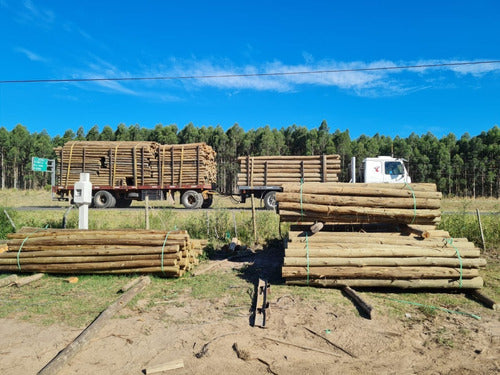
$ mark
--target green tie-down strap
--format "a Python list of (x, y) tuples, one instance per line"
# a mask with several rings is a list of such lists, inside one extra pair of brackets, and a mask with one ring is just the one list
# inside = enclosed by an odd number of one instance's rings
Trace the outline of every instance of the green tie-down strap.
[(459, 260), (459, 268), (460, 272), (459, 281), (459, 287), (462, 288), (462, 280), (463, 270), (462, 259), (460, 253), (458, 249), (453, 243), (453, 238), (448, 238), (446, 239), (445, 239), (448, 244), (452, 246), (455, 250), (458, 258)]
[(164, 272), (164, 250), (168, 237), (171, 232), (172, 231), (168, 231), (165, 237), (162, 248), (161, 255), (161, 270), (163, 274)]
[(41, 228), (31, 233), (23, 240), (17, 253), (17, 262), (18, 270), (21, 271), (20, 258), (20, 254), (23, 247), (25, 243), (30, 237), (32, 235), (36, 233), (44, 230), (48, 228), (48, 224), (43, 228)]

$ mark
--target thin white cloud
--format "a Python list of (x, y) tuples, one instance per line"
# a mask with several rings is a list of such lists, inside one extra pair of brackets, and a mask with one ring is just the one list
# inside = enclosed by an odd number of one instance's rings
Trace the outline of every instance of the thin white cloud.
[[(445, 66), (437, 68), (400, 69), (373, 71), (355, 71), (359, 69), (368, 69), (380, 67), (412, 66), (419, 65), (460, 63), (460, 60), (442, 60), (400, 61), (380, 60), (369, 62), (356, 61), (348, 62), (342, 62), (331, 60), (314, 61), (312, 55), (304, 54), (306, 64), (288, 65), (276, 60), (259, 66), (247, 65), (239, 67), (227, 61), (191, 60), (181, 61), (174, 59), (170, 68), (156, 70), (158, 75), (183, 77), (188, 76), (226, 76), (224, 77), (198, 78), (184, 81), (185, 86), (213, 87), (222, 89), (272, 91), (284, 92), (297, 90), (302, 86), (310, 85), (336, 88), (348, 91), (360, 96), (401, 95), (432, 87), (431, 79), (436, 81), (436, 77), (445, 73), (454, 73), (460, 76), (471, 75), (478, 77), (491, 72), (500, 72), (500, 64), (471, 65), (457, 66)], [(281, 75), (257, 76), (240, 76), (261, 73), (270, 74), (278, 72), (291, 74)], [(292, 74), (296, 72), (313, 72), (322, 71), (322, 73), (302, 74)], [(418, 76), (427, 78), (423, 81)], [(344, 70), (340, 72), (324, 72)]]
[[(273, 61), (259, 65), (249, 65), (239, 66), (228, 59), (181, 60), (173, 57), (168, 64), (146, 68), (142, 66), (142, 72), (132, 74), (94, 55), (87, 64), (87, 69), (72, 76), (76, 78), (102, 78), (153, 77), (192, 77), (188, 79), (152, 81), (142, 81), (140, 91), (129, 88), (138, 87), (136, 83), (129, 82), (101, 81), (86, 85), (86, 87), (99, 87), (108, 91), (129, 95), (142, 96), (163, 95), (172, 96), (184, 91), (195, 91), (204, 88), (213, 88), (229, 91), (233, 94), (244, 90), (286, 92), (295, 92), (307, 86), (332, 87), (357, 96), (373, 97), (406, 95), (413, 92), (435, 88), (453, 87), (456, 82), (453, 76), (460, 78), (467, 75), (479, 77), (492, 72), (500, 72), (500, 64), (449, 66), (434, 68), (404, 69), (365, 71), (358, 70), (372, 68), (456, 63), (461, 61), (455, 60), (398, 61), (380, 60), (369, 62), (357, 61), (345, 62), (330, 60), (315, 61), (311, 55), (304, 55), (307, 61), (303, 64), (288, 65), (280, 61)], [(321, 71), (321, 73), (305, 74), (291, 74), (298, 72), (314, 72)], [(274, 73), (292, 73), (283, 75), (271, 75)], [(161, 93), (153, 92), (161, 86)]]
[[(121, 71), (117, 67), (110, 63), (94, 55), (93, 55), (87, 64), (88, 68), (87, 70), (78, 72), (73, 74), (73, 78), (126, 78), (131, 76), (130, 73)], [(98, 87), (102, 90), (137, 96), (139, 93), (127, 87), (119, 81), (95, 81), (90, 83), (80, 84), (80, 86), (91, 87)]]
[(22, 47), (18, 47), (14, 50), (26, 56), (29, 60), (39, 62), (46, 62), (49, 60), (39, 55), (32, 51)]
[(55, 19), (55, 15), (53, 11), (46, 9), (40, 8), (34, 4), (31, 0), (25, 0), (24, 3), (25, 8), (26, 8), (33, 18), (37, 19), (45, 23), (52, 23)]

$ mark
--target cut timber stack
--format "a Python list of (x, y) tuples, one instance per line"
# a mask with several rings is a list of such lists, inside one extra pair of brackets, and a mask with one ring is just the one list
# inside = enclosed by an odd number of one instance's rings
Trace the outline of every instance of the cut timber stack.
[(440, 222), (441, 213), (440, 208), (441, 193), (436, 191), (435, 184), (362, 184), (336, 183), (311, 183), (283, 184), (283, 192), (276, 194), (281, 221), (298, 222), (311, 222), (320, 221), (330, 223), (389, 223), (435, 225)]
[(128, 230), (74, 230), (23, 228), (17, 233), (8, 235), (8, 251), (0, 254), (0, 272), (38, 272), (64, 274), (87, 274), (106, 273), (110, 274), (149, 273), (172, 277), (179, 277), (198, 263), (198, 258), (202, 251), (203, 242), (196, 240), (191, 240), (186, 231)]
[(192, 143), (194, 144), (172, 145), (161, 145), (159, 150), (160, 170), (162, 178), (161, 185), (167, 184), (178, 185), (194, 184), (195, 185), (216, 183), (216, 162), (215, 160), (216, 154), (212, 147), (204, 143)]
[[(479, 273), (479, 268), (487, 263), (481, 258), (479, 249), (463, 238), (452, 239), (448, 232), (436, 229), (436, 225), (440, 220), (440, 205), (441, 193), (437, 192), (435, 184), (303, 184), (284, 184), (282, 193), (276, 193), (281, 221), (292, 222), (281, 274), (288, 284), (334, 287), (383, 287), (400, 288), (479, 289), (484, 285)], [(311, 228), (322, 228), (322, 230), (313, 234)], [(314, 223), (323, 223), (319, 225), (310, 226)]]
[(80, 179), (80, 173), (84, 172), (89, 173), (92, 184), (107, 186), (129, 186), (158, 184), (158, 163), (157, 158), (159, 145), (154, 142), (143, 142), (125, 141), (121, 142), (101, 141), (69, 141), (64, 146), (54, 149), (58, 156), (57, 163), (59, 167), (59, 186), (71, 186)]
[(59, 185), (67, 187), (72, 185), (80, 179), (80, 172), (90, 173), (90, 180), (94, 185), (107, 186), (136, 186), (140, 185), (153, 186), (199, 184), (210, 184), (216, 182), (216, 173), (215, 152), (210, 146), (204, 143), (199, 143), (179, 145), (161, 145), (155, 142), (145, 142), (123, 141), (112, 142), (100, 141), (71, 141), (60, 147), (54, 149), (58, 156), (59, 176)]
[(238, 185), (257, 186), (280, 186), (285, 182), (299, 182), (302, 180), (306, 182), (333, 182), (338, 181), (337, 173), (340, 173), (340, 155), (320, 155), (318, 156), (277, 156), (239, 157), (240, 172), (238, 174)]
[(301, 227), (292, 225), (289, 235), (289, 241), (286, 249), (282, 273), (288, 284), (334, 287), (339, 286), (368, 287), (480, 289), (484, 283), (478, 272), (479, 267), (486, 266), (486, 260), (479, 258), (481, 252), (470, 242), (462, 238), (451, 239), (448, 233), (432, 236), (425, 239), (417, 235), (398, 232), (362, 232), (322, 231), (312, 235), (306, 231), (301, 231)]

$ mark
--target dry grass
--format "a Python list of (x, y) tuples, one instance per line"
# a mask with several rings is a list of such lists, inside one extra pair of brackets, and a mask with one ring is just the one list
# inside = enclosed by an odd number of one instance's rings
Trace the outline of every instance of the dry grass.
[(482, 212), (500, 212), (500, 199), (494, 198), (478, 198), (474, 199), (470, 198), (443, 198), (441, 205), (441, 209), (444, 211), (454, 211), (458, 212), (469, 211), (474, 211), (478, 209)]

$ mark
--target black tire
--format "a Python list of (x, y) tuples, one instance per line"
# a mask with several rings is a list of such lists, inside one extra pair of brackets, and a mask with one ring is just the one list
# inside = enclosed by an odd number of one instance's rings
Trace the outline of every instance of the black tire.
[(276, 200), (276, 192), (274, 191), (270, 191), (266, 193), (263, 199), (265, 208), (269, 210), (275, 210), (277, 205)]
[(187, 190), (182, 194), (181, 199), (181, 204), (183, 204), (185, 208), (190, 209), (196, 209), (201, 207), (203, 203), (203, 198), (201, 194), (193, 190)]
[(211, 206), (213, 202), (213, 195), (209, 194), (207, 199), (204, 199), (202, 204), (201, 208), (207, 208), (211, 207)]
[(115, 206), (116, 205), (116, 201), (115, 197), (109, 192), (104, 190), (96, 192), (93, 198), (93, 206), (96, 208), (111, 208)]
[(122, 198), (117, 200), (116, 206), (120, 208), (127, 208), (131, 206), (132, 202), (132, 200), (130, 199)]

